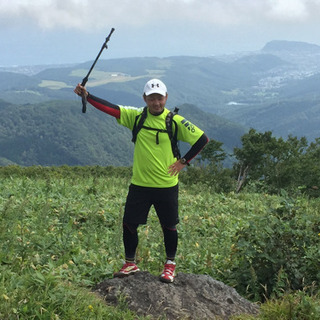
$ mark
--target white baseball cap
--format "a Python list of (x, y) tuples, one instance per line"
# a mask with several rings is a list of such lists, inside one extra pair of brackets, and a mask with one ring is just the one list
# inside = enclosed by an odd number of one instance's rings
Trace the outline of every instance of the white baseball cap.
[(167, 90), (166, 86), (161, 80), (155, 79), (150, 79), (145, 85), (144, 90), (144, 94), (147, 96), (152, 94), (157, 93), (163, 96), (166, 96), (167, 92)]

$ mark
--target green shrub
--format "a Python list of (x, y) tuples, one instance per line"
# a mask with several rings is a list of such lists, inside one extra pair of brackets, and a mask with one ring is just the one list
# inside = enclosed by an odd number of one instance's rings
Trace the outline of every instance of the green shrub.
[(277, 299), (272, 299), (268, 300), (263, 304), (261, 305), (260, 312), (259, 316), (251, 316), (245, 315), (232, 317), (231, 320), (320, 320), (320, 302), (319, 295), (310, 296), (302, 292), (297, 292), (293, 293), (288, 293)]
[(235, 186), (236, 182), (232, 175), (231, 169), (223, 168), (214, 164), (210, 164), (204, 167), (196, 166), (192, 166), (188, 167), (186, 171), (183, 171), (180, 175), (180, 182), (181, 182), (187, 185), (200, 184), (209, 187), (213, 192), (220, 193), (227, 193), (235, 190)]
[(298, 200), (283, 197), (281, 204), (275, 208), (271, 208), (263, 214), (254, 216), (247, 225), (237, 232), (233, 239), (235, 243), (231, 257), (232, 265), (231, 272), (235, 287), (242, 294), (256, 301), (262, 301), (273, 296), (278, 297), (288, 290), (300, 290), (320, 281), (320, 274), (319, 263), (320, 259), (319, 240), (319, 217), (318, 213), (300, 205)]

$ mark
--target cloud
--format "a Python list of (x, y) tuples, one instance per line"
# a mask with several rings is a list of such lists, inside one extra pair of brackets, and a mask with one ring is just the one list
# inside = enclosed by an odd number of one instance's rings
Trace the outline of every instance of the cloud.
[[(270, 3), (271, 3), (270, 8), (268, 14), (272, 19), (284, 21), (302, 21), (308, 18), (309, 14), (308, 10), (307, 1), (297, 0), (284, 0), (280, 1), (275, 0), (271, 0)], [(318, 1), (314, 1), (312, 2), (316, 2)]]
[(296, 21), (301, 22), (306, 22), (313, 18), (314, 13), (320, 11), (320, 0), (189, 0), (68, 0), (2, 0), (0, 11), (0, 24), (5, 27), (11, 27), (15, 25), (31, 24), (45, 30), (58, 28), (62, 29), (97, 30), (113, 25), (122, 25), (136, 27), (141, 27), (149, 24), (160, 25), (176, 22), (181, 24), (186, 22), (197, 24), (207, 24), (214, 27), (224, 27), (240, 25), (254, 25), (255, 23), (268, 22), (284, 23)]
[(318, 43), (319, 39), (315, 30), (319, 29), (320, 0), (0, 0), (0, 33), (2, 47), (0, 63), (4, 65), (19, 64), (59, 63), (79, 61), (85, 61), (90, 57), (95, 57), (104, 37), (113, 26), (116, 30), (116, 36), (112, 36), (112, 50), (108, 51), (107, 57), (157, 56), (186, 55), (207, 56), (207, 55), (256, 50), (263, 47), (268, 41), (277, 39)]

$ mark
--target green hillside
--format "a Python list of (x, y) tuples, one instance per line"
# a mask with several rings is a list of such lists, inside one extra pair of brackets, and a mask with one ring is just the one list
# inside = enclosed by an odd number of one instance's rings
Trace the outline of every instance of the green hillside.
[(80, 110), (80, 106), (78, 102), (55, 101), (44, 104), (21, 106), (16, 105), (1, 111), (1, 128), (0, 143), (1, 157), (20, 165), (61, 165), (65, 164), (76, 165), (96, 164), (101, 165), (111, 164), (116, 165), (129, 165), (132, 146), (125, 142), (129, 137), (128, 132), (118, 126), (115, 120), (108, 117), (100, 118), (96, 110), (90, 110), (90, 114), (84, 116)]
[[(81, 113), (81, 100), (77, 101), (55, 101), (32, 105), (4, 105), (0, 109), (0, 165), (17, 164), (25, 166), (36, 165), (48, 166), (55, 165), (99, 165), (128, 166), (132, 164), (133, 147), (130, 130), (117, 124), (115, 119), (89, 106), (86, 114)], [(182, 105), (179, 113), (186, 117), (205, 130), (208, 136), (224, 143), (227, 150), (231, 150), (235, 145), (239, 145), (241, 136), (246, 132), (241, 126), (237, 126), (222, 118), (204, 112), (192, 105)], [(182, 152), (186, 151), (186, 146), (181, 146)]]
[(318, 89), (320, 86), (320, 73), (302, 80), (292, 80), (289, 86), (279, 88), (276, 96), (272, 99), (263, 100), (261, 103), (249, 103), (241, 105), (230, 105), (221, 115), (233, 121), (237, 121), (245, 126), (259, 128), (260, 131), (267, 131), (272, 130), (277, 136), (287, 137), (289, 134), (300, 137), (305, 136), (310, 141), (320, 137), (320, 131), (319, 127), (320, 119), (320, 93)]

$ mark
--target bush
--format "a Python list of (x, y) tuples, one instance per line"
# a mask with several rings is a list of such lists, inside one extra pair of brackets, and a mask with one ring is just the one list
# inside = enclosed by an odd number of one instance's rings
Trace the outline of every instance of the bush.
[(232, 176), (232, 170), (223, 168), (211, 163), (205, 167), (196, 166), (192, 166), (188, 167), (186, 171), (183, 171), (180, 175), (180, 182), (181, 182), (187, 185), (198, 184), (206, 185), (208, 187), (214, 192), (221, 193), (227, 193), (235, 190), (235, 185), (236, 181)]
[(314, 211), (299, 206), (299, 200), (288, 199), (284, 197), (280, 206), (273, 208), (268, 212), (259, 216), (255, 216), (247, 226), (238, 231), (234, 238), (234, 246), (231, 258), (232, 269), (231, 273), (234, 279), (235, 286), (238, 292), (254, 300), (261, 301), (271, 297), (278, 297), (288, 290), (301, 290), (306, 287), (312, 287), (314, 282), (319, 283), (320, 279), (319, 260), (320, 262), (319, 239), (319, 221)]
[(232, 320), (320, 320), (320, 304), (319, 295), (309, 296), (303, 292), (287, 293), (279, 299), (274, 299), (268, 300), (263, 304), (262, 304), (260, 309), (260, 313), (258, 317), (245, 315), (233, 317), (232, 316)]

